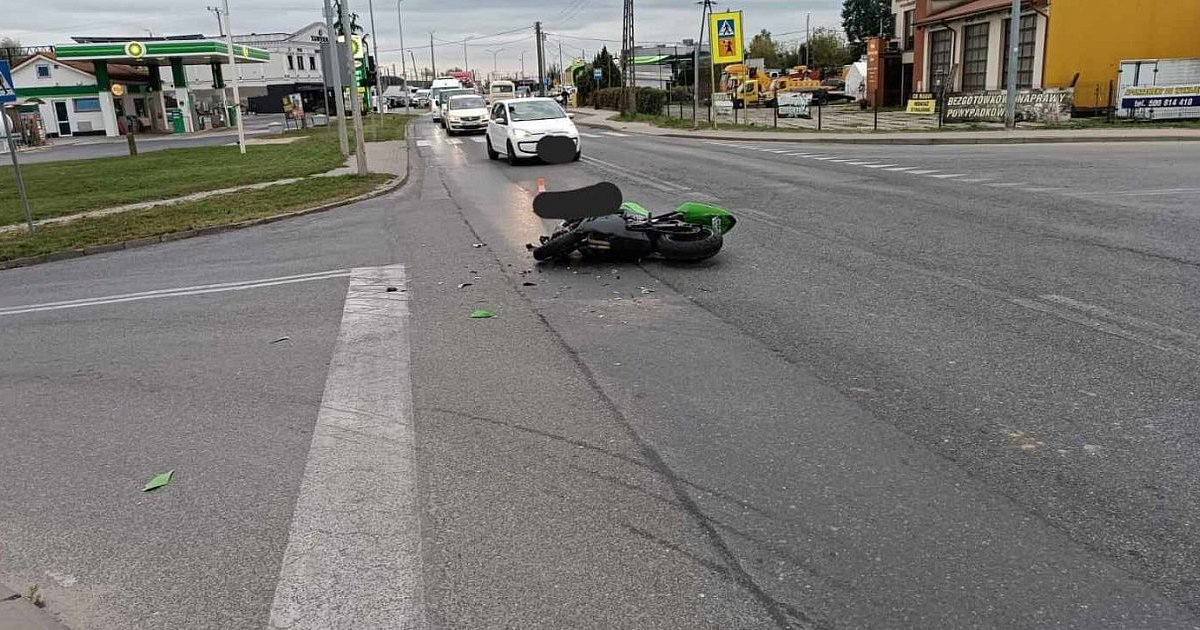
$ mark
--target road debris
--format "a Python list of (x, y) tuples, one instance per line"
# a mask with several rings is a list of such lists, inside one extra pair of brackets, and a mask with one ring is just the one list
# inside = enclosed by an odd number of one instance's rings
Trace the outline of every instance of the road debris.
[(164, 473), (159, 474), (150, 479), (142, 490), (144, 492), (148, 492), (166, 486), (171, 481), (174, 471), (173, 469)]
[(290, 341), (292, 339), (288, 336), (283, 336), (272, 341), (271, 344), (272, 345), (278, 344), (286, 341)]
[(496, 316), (490, 311), (486, 310), (475, 310), (470, 316), (470, 318), (475, 319), (481, 319), (492, 318)]
[(472, 286), (474, 285), (471, 283), (460, 283), (456, 288), (461, 289)]

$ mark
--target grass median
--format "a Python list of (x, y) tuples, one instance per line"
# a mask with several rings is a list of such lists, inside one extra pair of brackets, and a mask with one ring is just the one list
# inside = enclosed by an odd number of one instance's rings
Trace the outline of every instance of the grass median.
[[(343, 165), (335, 135), (323, 127), (290, 134), (302, 137), (290, 144), (250, 145), (242, 156), (237, 146), (218, 146), (172, 149), (144, 153), (136, 157), (125, 156), (30, 164), (22, 167), (34, 220), (141, 202), (175, 198), (192, 193), (323, 173)], [(21, 223), (24, 219), (11, 166), (0, 166), (0, 226)], [(364, 135), (368, 142), (404, 139), (409, 117), (396, 115), (364, 117)]]
[(143, 210), (92, 218), (85, 218), (63, 224), (42, 226), (31, 236), (21, 231), (0, 234), (0, 261), (110, 244), (127, 240), (150, 237), (271, 216), (356, 196), (370, 191), (389, 180), (391, 176), (371, 174), (365, 177), (349, 176), (307, 178), (299, 182), (215, 196), (198, 201), (160, 206)]

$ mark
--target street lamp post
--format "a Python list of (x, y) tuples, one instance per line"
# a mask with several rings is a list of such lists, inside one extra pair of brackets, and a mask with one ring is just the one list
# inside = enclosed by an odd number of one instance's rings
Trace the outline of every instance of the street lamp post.
[(525, 78), (524, 54), (528, 51), (522, 51), (520, 55), (521, 72), (520, 76), (521, 80)]
[(243, 117), (240, 105), (240, 83), (239, 72), (237, 68), (230, 17), (229, 0), (224, 0), (224, 16), (228, 58), (230, 66), (233, 92), (235, 105), (239, 147), (241, 155), (246, 153), (246, 146)]
[(497, 55), (505, 50), (504, 48), (499, 48), (501, 49), (489, 50), (487, 51), (493, 54), (493, 80), (496, 80), (496, 76), (498, 73), (497, 59)]
[(408, 78), (406, 66), (407, 62), (405, 58), (405, 49), (403, 33), (403, 21), (401, 11), (402, 0), (397, 0), (397, 14), (400, 34), (399, 37), (401, 50), (402, 66), (402, 85), (404, 90), (405, 114), (410, 114), (410, 102), (411, 92), (407, 84)]

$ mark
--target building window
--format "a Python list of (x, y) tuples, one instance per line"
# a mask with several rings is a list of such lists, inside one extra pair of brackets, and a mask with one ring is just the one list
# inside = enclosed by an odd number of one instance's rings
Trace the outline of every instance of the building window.
[(77, 98), (73, 100), (73, 108), (76, 113), (80, 113), (97, 112), (101, 111), (101, 107), (99, 98)]
[(309, 69), (313, 71), (314, 71), (318, 68), (316, 68), (315, 57), (310, 55), (309, 58)]
[[(1017, 87), (1023, 89), (1033, 88), (1033, 76), (1037, 29), (1037, 15), (1029, 15), (1021, 18), (1018, 36), (1019, 47), (1017, 73)], [(1007, 85), (1010, 52), (1009, 39), (1011, 20), (1005, 19), (1003, 25), (1003, 73), (1001, 79), (1002, 85)]]
[(287, 55), (288, 69), (291, 70), (295, 70), (294, 59), (292, 55)]
[(915, 47), (915, 9), (905, 11), (903, 15), (903, 27), (904, 51), (912, 51)]
[(983, 23), (966, 26), (963, 32), (964, 43), (963, 52), (962, 91), (967, 92), (974, 92), (986, 90), (989, 24)]
[(940, 29), (930, 33), (930, 75), (931, 83), (935, 88), (939, 86), (938, 82), (941, 78), (941, 86), (949, 90), (952, 86), (952, 78), (950, 74), (952, 63), (953, 37), (955, 33), (948, 29)]
[(36, 64), (36, 77), (39, 79), (47, 79), (51, 78), (51, 69), (49, 64)]

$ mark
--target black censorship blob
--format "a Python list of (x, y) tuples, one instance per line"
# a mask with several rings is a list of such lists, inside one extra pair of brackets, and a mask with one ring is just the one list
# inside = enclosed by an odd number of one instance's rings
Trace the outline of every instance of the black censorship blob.
[(544, 162), (550, 164), (562, 164), (570, 162), (574, 159), (576, 148), (575, 142), (569, 137), (557, 135), (549, 135), (541, 138), (537, 144), (537, 155)]
[[(586, 187), (564, 191), (541, 192), (533, 200), (534, 212), (540, 217), (550, 219), (573, 220), (606, 215), (618, 212), (623, 201), (623, 196), (620, 190), (614, 183), (603, 182)], [(539, 141), (539, 154), (541, 145)]]

